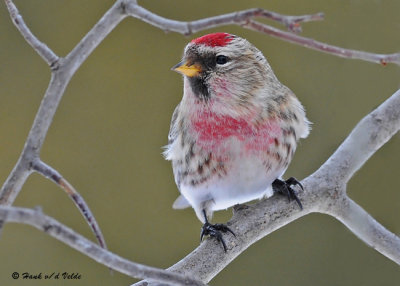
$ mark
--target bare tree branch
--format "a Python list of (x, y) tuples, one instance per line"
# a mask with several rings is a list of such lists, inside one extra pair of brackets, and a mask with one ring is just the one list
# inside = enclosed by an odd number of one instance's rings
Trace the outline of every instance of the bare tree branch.
[(149, 278), (169, 284), (178, 285), (193, 285), (204, 286), (204, 284), (191, 278), (164, 270), (132, 262), (106, 250), (98, 246), (52, 218), (43, 214), (40, 210), (35, 210), (16, 207), (0, 206), (0, 222), (11, 222), (27, 224), (32, 226), (46, 233), (100, 263), (122, 273), (138, 279)]
[[(113, 5), (92, 29), (72, 51), (66, 58), (59, 61), (57, 68), (53, 70), (50, 83), (36, 117), (19, 160), (0, 191), (0, 204), (11, 205), (30, 173), (30, 164), (38, 157), (47, 132), (64, 91), (74, 73), (95, 48), (111, 31), (114, 27), (128, 15), (135, 17), (167, 31), (174, 31), (187, 35), (205, 29), (223, 25), (234, 24), (247, 26), (295, 43), (301, 44), (308, 47), (346, 57), (357, 58), (383, 63), (400, 63), (400, 54), (380, 55), (348, 50), (318, 42), (276, 29), (249, 19), (256, 16), (271, 18), (284, 24), (288, 27), (296, 27), (299, 23), (307, 21), (318, 20), (322, 19), (322, 14), (298, 16), (286, 16), (260, 9), (251, 9), (189, 22), (184, 22), (167, 19), (157, 15), (145, 9), (132, 0), (119, 0)], [(53, 54), (47, 46), (42, 45), (29, 30), (21, 27), (26, 27), (18, 11), (11, 0), (6, 0), (7, 7), (9, 7), (11, 16), (27, 40), (39, 54)], [(47, 61), (51, 58), (46, 56)]]
[(299, 23), (323, 19), (323, 14), (319, 13), (310, 15), (296, 16), (287, 16), (261, 9), (251, 9), (202, 19), (188, 22), (174, 20), (168, 19), (153, 13), (137, 4), (136, 1), (124, 0), (126, 12), (131, 16), (137, 18), (161, 29), (167, 32), (171, 31), (180, 33), (187, 36), (200, 31), (220, 26), (233, 25), (238, 25), (250, 29), (305, 47), (337, 56), (352, 59), (358, 59), (385, 65), (389, 63), (400, 65), (400, 53), (386, 54), (378, 54), (342, 48), (288, 32), (283, 31), (268, 25), (252, 20), (256, 17), (262, 17), (271, 19), (279, 22), (283, 24), (291, 31), (300, 31)]
[(33, 170), (52, 181), (62, 188), (72, 200), (79, 210), (92, 230), (99, 244), (102, 248), (107, 249), (106, 243), (104, 237), (98, 224), (88, 205), (80, 194), (76, 190), (66, 179), (62, 177), (60, 173), (40, 160), (36, 160), (33, 164)]
[(263, 9), (256, 8), (240, 11), (188, 22), (184, 22), (165, 18), (153, 13), (137, 4), (136, 1), (129, 1), (125, 1), (125, 11), (131, 16), (139, 19), (163, 30), (167, 32), (177, 32), (185, 35), (189, 35), (207, 29), (225, 25), (240, 25), (255, 17), (261, 17), (273, 20), (282, 24), (291, 31), (301, 32), (300, 23), (305, 22), (316, 21), (323, 20), (323, 13), (297, 16), (285, 15)]
[(251, 20), (249, 20), (248, 23), (243, 24), (243, 27), (251, 29), (298, 45), (333, 55), (345, 58), (352, 59), (357, 59), (380, 64), (385, 65), (389, 63), (400, 65), (400, 53), (386, 54), (379, 54), (360, 51), (348, 49), (340, 47), (317, 41), (316, 40), (301, 36), (291, 33), (280, 30), (268, 25)]
[(398, 264), (400, 265), (400, 238), (389, 231), (379, 223), (361, 207), (348, 197), (345, 197), (340, 203), (329, 209), (326, 213), (329, 214), (340, 221), (348, 228), (359, 238), (367, 244)]
[[(296, 219), (312, 212), (319, 212), (332, 215), (343, 223), (361, 239), (400, 265), (400, 239), (383, 227), (346, 195), (346, 183), (371, 155), (393, 136), (400, 129), (400, 90), (361, 121), (333, 155), (314, 173), (302, 181), (306, 191), (299, 193), (305, 210), (300, 211), (295, 204), (289, 204), (275, 197), (247, 206), (234, 207), (234, 215), (228, 224), (236, 232), (237, 238), (227, 235), (225, 237), (229, 251), (225, 255), (219, 244), (212, 240), (207, 240), (185, 258), (166, 271), (130, 262), (95, 245), (54, 220), (36, 211), (4, 206), (0, 207), (0, 219), (6, 222), (18, 222), (30, 224), (61, 240), (97, 261), (121, 272), (141, 279), (145, 278), (182, 285), (204, 285), (183, 276), (195, 277), (201, 281), (208, 282), (237, 256), (256, 241)], [(166, 31), (172, 31), (187, 35), (210, 28), (232, 24), (255, 30), (296, 44), (345, 58), (355, 58), (382, 64), (393, 63), (400, 65), (400, 53), (388, 54), (377, 54), (341, 48), (277, 29), (254, 20), (255, 17), (268, 18), (283, 24), (291, 31), (300, 32), (300, 23), (322, 19), (322, 14), (298, 16), (287, 16), (260, 9), (251, 9), (188, 22), (178, 21), (165, 18), (155, 14), (138, 5), (135, 0), (118, 0), (65, 58), (60, 58), (48, 47), (37, 39), (25, 24), (17, 9), (11, 0), (5, 0), (13, 22), (26, 40), (34, 49), (50, 66), (52, 71), (50, 83), (38, 111), (19, 159), (0, 191), (0, 205), (11, 205), (28, 177), (35, 170), (46, 176), (53, 176), (47, 165), (36, 165), (40, 161), (40, 151), (53, 118), (65, 90), (75, 72), (107, 35), (127, 16), (132, 16)], [(71, 185), (59, 175), (58, 182), (70, 195), (75, 193)], [(172, 272), (182, 273), (184, 276), (173, 274)]]
[(20, 32), (25, 39), (33, 48), (46, 62), (50, 67), (55, 68), (59, 58), (52, 50), (47, 47), (47, 45), (39, 41), (32, 33), (25, 23), (19, 12), (17, 8), (11, 0), (5, 0), (5, 3), (9, 11), (9, 13), (13, 22)]
[[(99, 44), (125, 16), (122, 12), (120, 1), (117, 1), (96, 24), (73, 50), (68, 54), (66, 58), (59, 60), (57, 69), (53, 69), (50, 82), (30, 131), (21, 155), (16, 165), (2, 187), (0, 193), (0, 205), (11, 205), (31, 172), (32, 162), (38, 160), (41, 148), (60, 101), (64, 93), (66, 87), (69, 83), (73, 75), (79, 67)], [(9, 0), (7, 2), (11, 5), (13, 1)], [(37, 46), (33, 46), (36, 51), (40, 54), (36, 47)]]
[(393, 94), (393, 95), (367, 116), (360, 121), (356, 127), (326, 163), (321, 166), (315, 175), (328, 177), (332, 180), (346, 183), (363, 164), (384, 144), (400, 129), (400, 89)]
[(69, 71), (72, 75), (81, 65), (93, 51), (107, 36), (123, 19), (127, 17), (123, 9), (122, 0), (118, 0), (103, 16), (95, 25), (65, 58), (65, 69)]

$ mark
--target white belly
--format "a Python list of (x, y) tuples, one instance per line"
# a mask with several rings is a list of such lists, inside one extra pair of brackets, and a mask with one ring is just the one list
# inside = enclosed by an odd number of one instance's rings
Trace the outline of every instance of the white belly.
[(231, 163), (226, 175), (221, 178), (216, 176), (215, 178), (209, 180), (202, 184), (193, 186), (182, 184), (180, 190), (184, 197), (187, 199), (194, 209), (202, 208), (202, 203), (212, 201), (209, 206), (211, 211), (225, 209), (234, 205), (265, 197), (270, 197), (273, 193), (271, 185), (274, 180), (282, 175), (284, 171), (283, 169), (267, 171), (263, 165), (259, 157), (255, 156), (238, 157)]

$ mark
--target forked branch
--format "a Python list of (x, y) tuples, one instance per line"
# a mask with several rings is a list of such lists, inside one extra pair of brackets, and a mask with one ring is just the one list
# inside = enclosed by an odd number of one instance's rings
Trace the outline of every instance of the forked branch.
[[(289, 16), (280, 14), (262, 9), (251, 9), (212, 17), (189, 22), (185, 22), (168, 19), (153, 13), (137, 4), (135, 0), (118, 0), (105, 14), (99, 21), (77, 45), (66, 58), (61, 61), (46, 45), (39, 41), (27, 27), (17, 9), (11, 0), (5, 0), (13, 21), (24, 37), (29, 43), (53, 69), (52, 78), (36, 117), (22, 153), (16, 165), (4, 184), (0, 192), (0, 204), (11, 205), (16, 197), (29, 174), (29, 163), (38, 156), (49, 127), (64, 91), (74, 73), (103, 39), (109, 34), (114, 27), (128, 15), (139, 19), (167, 31), (172, 31), (188, 35), (203, 30), (219, 26), (234, 24), (249, 28), (307, 47), (348, 58), (356, 58), (383, 64), (392, 63), (400, 64), (400, 54), (375, 54), (341, 48), (319, 42), (274, 28), (270, 26), (254, 21), (253, 18), (258, 17), (268, 18), (283, 24), (291, 31), (299, 31), (300, 23), (319, 20), (323, 17), (322, 13), (298, 16)], [(57, 61), (57, 70), (53, 67)]]
[[(64, 58), (58, 60), (56, 69), (52, 69), (51, 79), (45, 94), (35, 118), (24, 147), (17, 163), (0, 190), (0, 205), (11, 205), (14, 201), (31, 172), (32, 163), (40, 158), (40, 151), (41, 149), (57, 108), (66, 88), (75, 72), (87, 58), (90, 54), (121, 20), (126, 17), (123, 12), (119, 1), (117, 1), (105, 14), (69, 54)], [(29, 31), (28, 36), (29, 42), (36, 51), (41, 55), (51, 54), (49, 48), (43, 44)], [(10, 14), (14, 22), (20, 24), (22, 17), (15, 12)], [(11, 11), (17, 11), (11, 0), (6, 0), (6, 3), (11, 7)], [(42, 51), (40, 48), (47, 47)], [(48, 59), (46, 55), (44, 59)]]
[[(321, 168), (302, 181), (306, 191), (300, 194), (305, 210), (300, 212), (295, 205), (289, 205), (275, 198), (265, 200), (251, 206), (243, 206), (236, 208), (233, 218), (229, 223), (237, 235), (236, 239), (226, 236), (229, 251), (223, 256), (221, 247), (212, 240), (207, 240), (188, 256), (170, 268), (170, 272), (134, 263), (109, 253), (52, 219), (32, 210), (2, 206), (0, 210), (0, 220), (7, 222), (17, 222), (31, 224), (109, 267), (137, 278), (145, 278), (182, 285), (189, 283), (200, 286), (204, 284), (186, 277), (189, 276), (207, 282), (249, 246), (266, 235), (300, 217), (312, 212), (322, 212), (333, 216), (340, 220), (360, 238), (400, 265), (400, 239), (388, 231), (348, 198), (346, 192), (346, 183), (356, 170), (362, 166), (369, 157), (400, 129), (400, 90), (373, 112), (362, 120), (339, 148)], [(51, 68), (52, 74), (50, 82), (19, 159), (0, 191), (0, 205), (11, 205), (28, 177), (33, 171), (37, 171), (55, 181), (73, 198), (77, 194), (71, 185), (54, 170), (40, 161), (40, 151), (59, 103), (72, 76), (91, 53), (111, 31), (117, 25), (127, 16), (135, 17), (165, 31), (172, 31), (187, 35), (211, 28), (228, 25), (237, 25), (279, 38), (283, 40), (309, 48), (345, 58), (354, 58), (382, 64), (393, 63), (400, 65), (400, 53), (388, 54), (377, 54), (347, 49), (323, 43), (292, 33), (299, 32), (301, 23), (323, 19), (321, 13), (299, 16), (287, 16), (261, 9), (251, 9), (188, 22), (179, 21), (168, 19), (153, 13), (137, 4), (135, 0), (118, 0), (65, 58), (60, 58), (48, 47), (33, 35), (23, 20), (19, 12), (11, 0), (5, 0), (13, 22), (26, 40)], [(256, 17), (266, 18), (283, 24), (290, 32), (280, 30), (256, 21)], [(368, 228), (361, 228), (353, 218), (363, 219)], [(82, 209), (87, 219), (93, 217)], [(92, 228), (99, 229), (95, 223)], [(80, 206), (81, 200), (75, 200)], [(171, 272), (176, 272), (184, 275), (178, 275)]]
[(89, 207), (83, 198), (67, 180), (60, 175), (57, 171), (46, 164), (40, 160), (36, 160), (33, 164), (33, 170), (45, 177), (49, 179), (55, 183), (63, 189), (71, 199), (80, 211), (92, 230), (99, 244), (102, 248), (107, 249), (106, 243), (104, 237), (98, 224), (96, 220)]
[(25, 23), (17, 8), (11, 0), (5, 0), (5, 3), (9, 11), (11, 18), (13, 22), (20, 32), (25, 39), (33, 48), (46, 62), (50, 67), (55, 68), (57, 62), (58, 62), (59, 58), (51, 49), (47, 47), (47, 45), (38, 40), (34, 34), (30, 30)]

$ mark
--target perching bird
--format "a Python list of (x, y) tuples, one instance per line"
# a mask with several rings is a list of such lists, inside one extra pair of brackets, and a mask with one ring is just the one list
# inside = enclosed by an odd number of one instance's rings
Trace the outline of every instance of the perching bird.
[(223, 209), (253, 200), (272, 196), (274, 192), (282, 193), (296, 200), (302, 206), (291, 185), (302, 185), (294, 178), (284, 181), (280, 179), (287, 168), (293, 156), (299, 138), (305, 138), (309, 133), (309, 122), (306, 118), (304, 108), (294, 94), (277, 79), (262, 53), (245, 39), (226, 33), (215, 33), (203, 36), (193, 40), (186, 46), (182, 61), (171, 69), (184, 75), (184, 86), (183, 97), (173, 114), (165, 153), (166, 160), (171, 160), (176, 183), (181, 194), (172, 206), (176, 209), (192, 207), (200, 221), (204, 223), (201, 234), (215, 237), (227, 248), (220, 232), (232, 232), (226, 225), (209, 223), (214, 211)]

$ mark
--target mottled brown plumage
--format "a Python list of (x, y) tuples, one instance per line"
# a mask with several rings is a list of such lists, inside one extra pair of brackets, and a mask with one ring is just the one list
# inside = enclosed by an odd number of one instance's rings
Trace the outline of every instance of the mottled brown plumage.
[(260, 51), (243, 38), (224, 33), (215, 33), (194, 40), (186, 46), (182, 62), (172, 68), (184, 75), (184, 94), (182, 100), (175, 110), (172, 119), (168, 143), (165, 153), (166, 158), (172, 162), (176, 182), (182, 196), (174, 204), (175, 209), (192, 206), (201, 221), (207, 223), (215, 210), (224, 209), (233, 205), (272, 195), (271, 183), (283, 175), (293, 156), (299, 138), (305, 138), (309, 132), (309, 123), (305, 116), (304, 109), (294, 94), (277, 79), (268, 63)]

